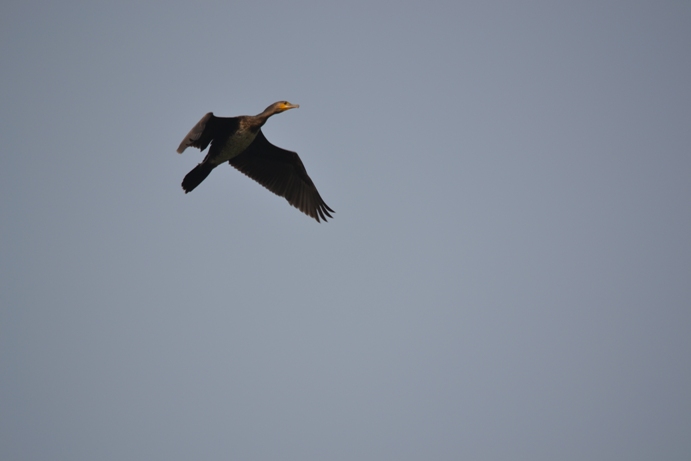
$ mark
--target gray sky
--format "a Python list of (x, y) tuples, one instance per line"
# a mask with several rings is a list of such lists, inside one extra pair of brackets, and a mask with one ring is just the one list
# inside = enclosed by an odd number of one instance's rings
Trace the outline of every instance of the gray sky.
[[(4, 460), (628, 460), (691, 460), (691, 2), (439, 2), (339, 2), (57, 2), (7, 1), (0, 8), (0, 133), (3, 143), (0, 170), (0, 457)], [(232, 168), (221, 166), (192, 194), (184, 195), (179, 182), (204, 156), (196, 150), (174, 153), (187, 131), (209, 110), (220, 116), (255, 114), (282, 98), (302, 107), (271, 118), (263, 131), (274, 144), (298, 152), (336, 219), (319, 225)]]

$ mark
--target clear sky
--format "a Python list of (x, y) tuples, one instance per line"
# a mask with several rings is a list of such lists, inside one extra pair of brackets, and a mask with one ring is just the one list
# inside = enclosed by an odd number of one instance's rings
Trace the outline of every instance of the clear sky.
[[(344, 1), (44, 2), (8, 0), (0, 6), (0, 398), (0, 460), (300, 460), (575, 460), (691, 460), (691, 3), (687, 1)], [(254, 114), (283, 98), (301, 107), (271, 118), (263, 131), (272, 143), (298, 152), (327, 204), (337, 211), (332, 221), (320, 225), (229, 166), (220, 166), (192, 193), (184, 195), (179, 182), (205, 155), (197, 151), (174, 152), (184, 135), (209, 110), (220, 116)]]

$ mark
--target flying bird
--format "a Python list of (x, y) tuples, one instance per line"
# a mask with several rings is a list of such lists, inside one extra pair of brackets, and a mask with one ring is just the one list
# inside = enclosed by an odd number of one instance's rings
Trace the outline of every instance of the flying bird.
[(271, 116), (300, 106), (286, 101), (280, 101), (269, 106), (261, 113), (255, 116), (217, 117), (210, 112), (203, 116), (185, 137), (176, 151), (181, 154), (188, 147), (195, 147), (203, 151), (211, 144), (205, 159), (188, 173), (181, 182), (185, 193), (191, 192), (207, 177), (214, 168), (227, 161), (231, 165), (272, 192), (286, 199), (290, 204), (319, 222), (332, 217), (330, 212), (334, 212), (323, 200), (305, 168), (297, 153), (280, 148), (270, 143), (260, 129)]

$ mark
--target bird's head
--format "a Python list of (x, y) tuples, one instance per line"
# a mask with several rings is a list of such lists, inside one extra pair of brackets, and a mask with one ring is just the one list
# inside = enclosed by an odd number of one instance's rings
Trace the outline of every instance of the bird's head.
[(275, 113), (278, 113), (283, 112), (287, 110), (295, 108), (299, 108), (299, 105), (295, 104), (291, 104), (290, 102), (286, 101), (280, 101), (273, 104), (267, 108), (267, 110), (271, 110)]

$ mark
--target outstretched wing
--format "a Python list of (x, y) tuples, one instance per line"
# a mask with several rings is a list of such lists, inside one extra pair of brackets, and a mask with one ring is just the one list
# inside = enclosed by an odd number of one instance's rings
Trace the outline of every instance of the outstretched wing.
[[(198, 148), (203, 152), (206, 148), (212, 140), (220, 141), (219, 137), (226, 137), (237, 129), (238, 123), (237, 117), (215, 117), (211, 111), (203, 116), (200, 120), (190, 131), (185, 137), (178, 147), (177, 152), (181, 154), (188, 147), (193, 147)], [(218, 142), (219, 146), (224, 142)]]
[(193, 127), (180, 144), (177, 150), (179, 154), (183, 153), (186, 148), (190, 146), (198, 148), (203, 151), (208, 145), (212, 138), (213, 128), (213, 124), (212, 120), (216, 118), (211, 111), (203, 116), (197, 124)]
[(231, 165), (272, 192), (286, 199), (290, 204), (309, 216), (320, 222), (320, 218), (325, 221), (333, 216), (328, 212), (335, 212), (326, 205), (306, 171), (297, 153), (280, 148), (270, 143), (260, 130), (251, 145), (241, 154), (229, 160)]

